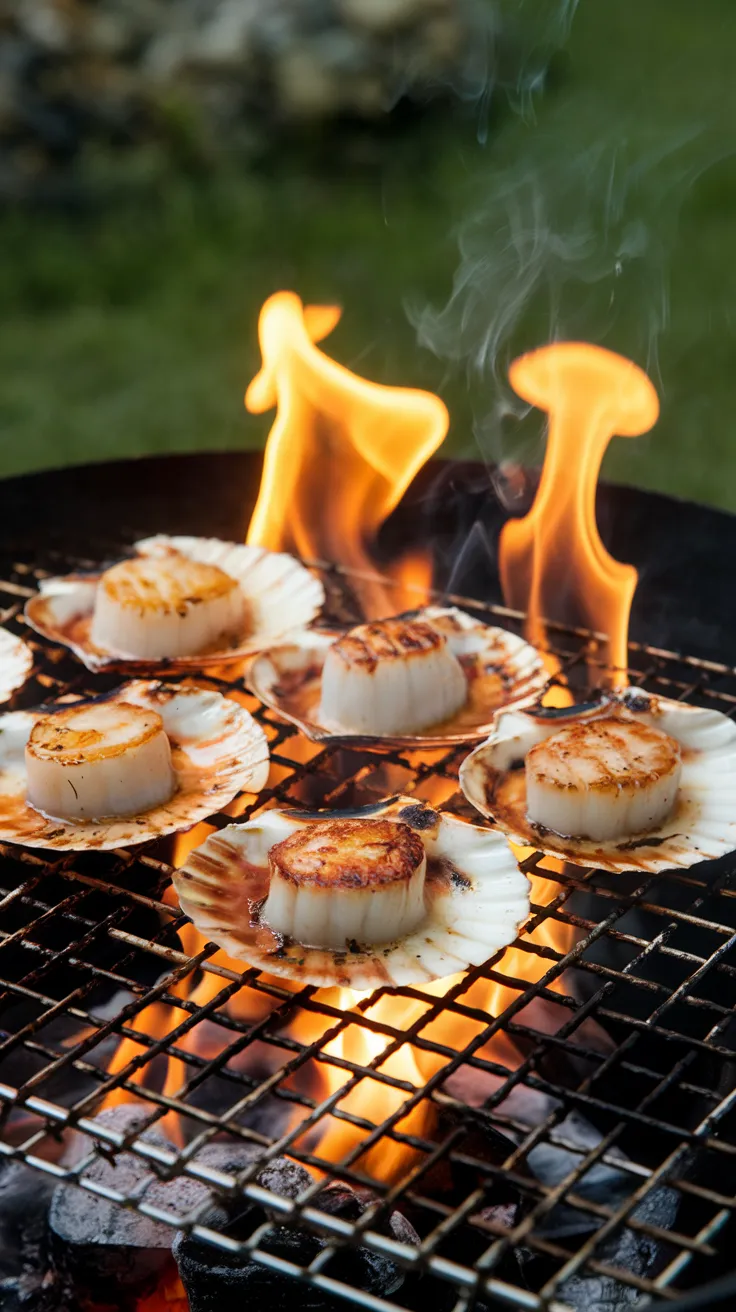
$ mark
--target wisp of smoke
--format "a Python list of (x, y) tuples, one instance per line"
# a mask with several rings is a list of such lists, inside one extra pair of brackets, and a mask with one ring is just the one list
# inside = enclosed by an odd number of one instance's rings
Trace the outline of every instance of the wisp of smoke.
[(601, 141), (572, 156), (547, 138), (540, 138), (511, 169), (490, 169), (484, 184), (486, 199), (459, 231), (460, 262), (448, 303), (442, 309), (412, 304), (405, 306), (421, 345), (468, 373), (468, 381), (490, 383), (489, 409), (476, 424), (476, 439), (484, 458), (499, 460), (504, 454), (503, 421), (523, 419), (528, 409), (511, 391), (506, 381), (508, 363), (518, 354), (546, 341), (580, 338), (606, 344), (636, 358), (662, 387), (658, 364), (658, 344), (669, 318), (668, 268), (681, 205), (698, 174), (714, 160), (703, 161), (700, 134), (695, 129), (652, 143), (633, 157), (625, 139)]

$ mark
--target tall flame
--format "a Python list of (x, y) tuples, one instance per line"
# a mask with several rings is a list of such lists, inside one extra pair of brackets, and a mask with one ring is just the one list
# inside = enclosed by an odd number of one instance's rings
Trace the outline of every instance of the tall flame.
[[(315, 346), (337, 325), (341, 310), (332, 306), (304, 306), (296, 294), (281, 291), (264, 302), (258, 323), (263, 366), (246, 391), (245, 405), (257, 414), (277, 406), (277, 415), (268, 438), (261, 486), (246, 541), (272, 549), (292, 551), (308, 559), (322, 559), (368, 573), (375, 569), (369, 551), (383, 522), (398, 504), (417, 472), (442, 444), (450, 422), (446, 407), (436, 395), (417, 390), (379, 385), (360, 378), (324, 354)], [(431, 572), (427, 557), (418, 561), (415, 554), (397, 574), (406, 589), (402, 596), (376, 579), (365, 580), (360, 594), (367, 616), (373, 618), (424, 603)]]
[(533, 508), (524, 518), (508, 521), (502, 533), (500, 547), (501, 580), (507, 604), (528, 613), (527, 633), (533, 643), (543, 645), (545, 619), (578, 625), (607, 637), (606, 664), (612, 684), (625, 683), (630, 609), (637, 581), (636, 569), (613, 560), (601, 541), (596, 522), (595, 497), (600, 466), (607, 446), (613, 434), (634, 437), (649, 431), (659, 415), (658, 397), (648, 377), (635, 364), (603, 348), (583, 343), (557, 343), (534, 351), (514, 361), (509, 374), (513, 388), (523, 399), (549, 412), (549, 425), (546, 458)]

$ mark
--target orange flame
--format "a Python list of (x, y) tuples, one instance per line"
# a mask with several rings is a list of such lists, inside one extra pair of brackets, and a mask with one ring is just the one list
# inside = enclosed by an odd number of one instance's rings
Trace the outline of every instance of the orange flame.
[[(404, 1179), (425, 1156), (421, 1150), (394, 1137), (382, 1137), (361, 1153), (360, 1145), (371, 1133), (371, 1128), (391, 1117), (397, 1134), (430, 1139), (438, 1111), (429, 1097), (416, 1100), (415, 1093), (446, 1065), (447, 1057), (409, 1043), (403, 1044), (381, 1061), (381, 1054), (394, 1042), (391, 1036), (372, 1030), (358, 1020), (347, 1026), (325, 1046), (324, 1053), (359, 1066), (373, 1065), (377, 1073), (405, 1083), (408, 1089), (366, 1075), (353, 1084), (353, 1072), (326, 1060), (318, 1063), (318, 1092), (322, 1100), (347, 1090), (334, 1107), (366, 1122), (368, 1126), (337, 1118), (325, 1118), (315, 1153), (323, 1161), (349, 1166), (376, 1180), (392, 1184)], [(465, 1016), (451, 1009), (442, 1010), (419, 1030), (422, 1038), (459, 1052), (481, 1033), (488, 1020), (500, 1016), (518, 997), (527, 984), (538, 982), (553, 964), (548, 955), (510, 947), (495, 968), (495, 974), (507, 977), (509, 983), (479, 979), (459, 994), (462, 1005), (485, 1014), (486, 1021)], [(426, 1013), (435, 998), (441, 998), (463, 980), (458, 974), (421, 987), (428, 1000), (385, 995), (362, 1013), (367, 1019), (405, 1033)], [(573, 946), (575, 930), (550, 916), (526, 936), (527, 944), (563, 955)], [(522, 1059), (511, 1038), (499, 1032), (480, 1050), (481, 1054), (512, 1072)], [(532, 874), (531, 902), (537, 906), (547, 905), (560, 892), (553, 875), (563, 864), (548, 858), (545, 864), (552, 878)], [(363, 996), (344, 989), (318, 992), (315, 997), (347, 1010), (355, 1008)], [(315, 1041), (314, 1020), (299, 1015), (290, 1030), (304, 1044)], [(515, 848), (519, 861), (532, 853), (530, 849)], [(553, 980), (551, 991), (563, 992), (562, 983)]]
[[(422, 1004), (396, 997), (384, 997), (362, 1013), (356, 1011), (356, 1023), (347, 1025), (323, 1049), (326, 1058), (333, 1057), (362, 1067), (371, 1066), (377, 1071), (376, 1077), (362, 1076), (353, 1084), (354, 1072), (325, 1060), (318, 1063), (318, 1082), (320, 1096), (326, 1099), (345, 1087), (346, 1093), (336, 1101), (336, 1109), (367, 1121), (374, 1127), (393, 1117), (396, 1130), (401, 1134), (416, 1135), (426, 1134), (433, 1118), (433, 1106), (425, 1100), (401, 1112), (407, 1100), (426, 1083), (417, 1061), (417, 1050), (406, 1043), (383, 1058), (382, 1054), (394, 1043), (391, 1037), (369, 1027), (362, 1018), (403, 1030), (421, 1013)], [(327, 1117), (321, 1127), (316, 1152), (319, 1158), (332, 1163), (345, 1163), (349, 1156), (351, 1167), (377, 1180), (391, 1182), (403, 1178), (421, 1156), (420, 1151), (395, 1139), (383, 1136), (361, 1153), (358, 1146), (372, 1133), (371, 1129), (337, 1117)], [(369, 996), (342, 988), (321, 991), (314, 996), (346, 1011), (357, 1007), (358, 1002)], [(293, 1035), (305, 1043), (302, 1017), (298, 1016), (292, 1028)], [(411, 1087), (405, 1091), (390, 1081), (402, 1081)]]
[(138, 1299), (136, 1303), (135, 1312), (189, 1312), (189, 1302), (183, 1285), (175, 1269), (165, 1276), (154, 1292)]
[(636, 570), (611, 558), (598, 534), (595, 510), (596, 485), (604, 452), (613, 434), (634, 437), (649, 431), (659, 415), (658, 397), (648, 377), (633, 363), (609, 351), (584, 343), (557, 343), (532, 352), (514, 361), (509, 374), (513, 389), (526, 401), (549, 412), (547, 452), (534, 505), (524, 518), (507, 522), (502, 533), (500, 547), (501, 580), (507, 604), (528, 613), (527, 631), (531, 641), (543, 646), (545, 635), (544, 620), (555, 620), (578, 625), (607, 638), (606, 666), (613, 668), (610, 680), (616, 686), (625, 683), (630, 609), (637, 581)]
[[(265, 301), (258, 324), (263, 366), (246, 391), (245, 404), (251, 412), (260, 413), (277, 406), (277, 414), (267, 442), (261, 486), (246, 541), (273, 549), (291, 551), (307, 559), (324, 560), (367, 573), (375, 570), (369, 551), (383, 522), (399, 502), (418, 471), (440, 446), (450, 425), (446, 407), (437, 396), (419, 390), (382, 386), (358, 377), (320, 351), (315, 344), (330, 333), (340, 319), (340, 309), (332, 306), (304, 306), (295, 293), (279, 292)], [(360, 589), (366, 617), (373, 618), (424, 603), (431, 571), (427, 558), (419, 567), (414, 555), (403, 570), (400, 561), (393, 575), (402, 587), (388, 590), (380, 579), (365, 578)]]

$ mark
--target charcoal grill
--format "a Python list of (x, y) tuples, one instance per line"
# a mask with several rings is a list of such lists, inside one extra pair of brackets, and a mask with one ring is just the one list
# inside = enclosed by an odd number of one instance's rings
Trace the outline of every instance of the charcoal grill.
[[(308, 988), (295, 993), (250, 971), (240, 974), (212, 961), (214, 946), (189, 957), (176, 936), (185, 920), (164, 898), (171, 879), (172, 844), (138, 850), (53, 857), (0, 845), (0, 1153), (177, 1228), (185, 1224), (216, 1251), (245, 1251), (266, 1267), (375, 1312), (405, 1305), (377, 1297), (330, 1274), (334, 1254), (356, 1243), (437, 1280), (458, 1312), (480, 1304), (564, 1312), (571, 1282), (591, 1276), (663, 1302), (727, 1269), (736, 1199), (731, 1182), (736, 1151), (736, 859), (669, 875), (616, 877), (569, 867), (555, 874), (556, 894), (547, 905), (536, 904), (518, 945), (524, 957), (542, 959), (542, 975), (534, 984), (502, 973), (499, 957), (466, 975), (441, 999), (408, 987), (397, 993), (427, 1003), (425, 1014), (405, 1033), (365, 1015), (373, 998), (346, 1012)], [(7, 530), (0, 585), (0, 620), (22, 633), (22, 603), (45, 572), (90, 565), (139, 534), (180, 529), (242, 534), (245, 477), (232, 500), (234, 459), (254, 490), (258, 461), (224, 457), (206, 461), (211, 493), (192, 519), (204, 465), (184, 459), (152, 463), (159, 481), (155, 494), (142, 466), (126, 467), (124, 484), (101, 469), (7, 483), (0, 491)], [(274, 783), (256, 804), (347, 806), (398, 790), (470, 816), (456, 783), (462, 748), (421, 760), (400, 750), (381, 756), (310, 745), (250, 697), (239, 674), (222, 670), (201, 682), (242, 698), (270, 739)], [(125, 1148), (165, 1179), (187, 1174), (224, 1197), (239, 1189), (290, 1226), (306, 1226), (328, 1242), (304, 1268), (259, 1248), (262, 1228), (243, 1241), (136, 1194), (130, 1198), (85, 1180), (85, 1166), (102, 1145), (113, 1156)], [(268, 1159), (287, 1152), (318, 1172), (376, 1190), (376, 1201), (356, 1223), (325, 1213), (319, 1206), (320, 1179), (298, 1201), (269, 1193), (257, 1182), (255, 1165), (234, 1177), (197, 1160), (197, 1148), (221, 1135), (258, 1146)], [(736, 670), (712, 657), (675, 655), (658, 644), (631, 644), (631, 683), (732, 714), (736, 711)], [(186, 1149), (165, 1147), (93, 1122), (94, 1111), (113, 1088), (143, 1101), (151, 1123), (178, 1111), (190, 1134)], [(26, 707), (69, 691), (99, 691), (100, 683), (67, 656), (34, 640), (35, 671), (15, 703)], [(560, 1178), (545, 1183), (526, 1168), (531, 1149), (554, 1143), (571, 1111), (597, 1128), (595, 1143), (574, 1149)], [(366, 1146), (390, 1140), (416, 1149), (416, 1165), (399, 1186), (377, 1186), (359, 1167)], [(305, 1129), (329, 1116), (359, 1125), (369, 1136), (336, 1167), (320, 1157), (318, 1139), (304, 1147)], [(376, 1125), (337, 1105), (349, 1088), (367, 1077), (401, 1095), (401, 1106)], [(446, 1063), (421, 1090), (381, 1069), (388, 1056), (407, 1041)], [(349, 1025), (359, 1024), (388, 1045), (367, 1067), (324, 1051), (327, 1043)], [(516, 1143), (500, 1161), (468, 1151), (462, 1134), (469, 1124), (507, 1128)], [(563, 680), (581, 682), (586, 635), (559, 627), (553, 634)], [(468, 1004), (468, 989), (481, 978), (515, 989), (515, 1002), (495, 1019)], [(136, 1081), (163, 1054), (180, 1059), (188, 1087), (177, 1097)], [(455, 1048), (426, 1035), (434, 1017), (446, 1011), (482, 1026), (468, 1046)], [(444, 1200), (426, 1184), (443, 1161), (471, 1171), (474, 1184), (460, 1202)], [(419, 1249), (382, 1233), (376, 1218), (391, 1204), (422, 1220)], [(446, 1128), (438, 1140), (407, 1133), (399, 1124), (413, 1104), (432, 1099)], [(333, 614), (349, 619), (355, 610), (355, 580), (333, 567), (322, 567)], [(584, 1179), (597, 1163), (628, 1176), (632, 1188), (623, 1201), (589, 1194)], [(329, 1097), (312, 1097), (295, 1077), (314, 1061), (340, 1069), (345, 1083)], [(478, 1215), (499, 1181), (513, 1186), (522, 1202), (509, 1224)], [(503, 1110), (510, 1089), (544, 1095), (546, 1112), (531, 1125)], [(449, 1077), (466, 1071), (495, 1081), (484, 1105), (470, 1109)], [(576, 931), (576, 943), (567, 954), (531, 941), (530, 930), (553, 922)], [(181, 1044), (187, 1034), (215, 1018), (224, 1038), (217, 1052), (199, 1056)], [(273, 1007), (258, 1020), (240, 1021), (224, 1006), (247, 987)], [(141, 1012), (156, 1001), (182, 1019), (158, 1040), (140, 1027)], [(183, 998), (177, 986), (197, 972), (210, 976), (218, 990), (205, 1007)], [(283, 1027), (300, 1009), (324, 1020), (326, 1034), (302, 1043)], [(108, 1076), (104, 1057), (115, 1037), (134, 1040), (138, 1050), (126, 1067)], [(522, 619), (493, 601), (455, 599), (489, 620), (516, 627)], [(200, 1092), (216, 1077), (232, 1091), (226, 1113), (211, 1109)], [(520, 1053), (518, 1066), (482, 1051), (494, 1035), (507, 1035)], [(622, 1236), (658, 1252), (655, 1264), (626, 1266)], [(560, 1234), (545, 1223), (562, 1201), (575, 1210), (578, 1231)], [(238, 1066), (237, 1058), (255, 1044), (271, 1057), (268, 1073)], [(238, 803), (210, 821), (215, 828), (252, 814), (256, 805)], [(468, 497), (460, 498), (453, 526), (444, 528), (446, 543), (466, 525)], [(306, 1120), (283, 1133), (278, 1107), (299, 1108)], [(663, 1196), (678, 1204), (667, 1222), (646, 1202)], [(472, 1263), (457, 1255), (469, 1226), (478, 1242)], [(59, 1150), (68, 1130), (82, 1147), (73, 1162)], [(130, 999), (112, 1010), (99, 1002), (118, 990)], [(168, 467), (180, 500), (161, 487), (161, 470)], [(603, 1051), (590, 1037), (595, 1022), (611, 1040)], [(538, 854), (523, 862), (527, 872), (548, 874)], [(727, 618), (719, 612), (716, 645), (722, 645)], [(693, 622), (688, 596), (680, 607), (686, 627)]]

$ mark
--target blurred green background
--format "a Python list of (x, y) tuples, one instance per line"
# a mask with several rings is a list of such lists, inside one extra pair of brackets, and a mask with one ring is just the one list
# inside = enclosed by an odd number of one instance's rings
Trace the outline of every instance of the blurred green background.
[(513, 355), (554, 335), (587, 337), (630, 355), (650, 370), (662, 397), (662, 418), (650, 437), (613, 443), (605, 468), (609, 477), (736, 509), (736, 455), (732, 411), (736, 261), (732, 246), (736, 208), (735, 0), (583, 0), (551, 7), (565, 37), (558, 50), (536, 52), (535, 4), (501, 4), (501, 84), (492, 97), (399, 116), (375, 134), (304, 132), (245, 167), (221, 160), (204, 166), (184, 141), (176, 159), (145, 155), (127, 162), (125, 185), (109, 179), (100, 161), (87, 162), (95, 186), (81, 203), (5, 206), (0, 214), (0, 474), (136, 454), (247, 447), (263, 443), (271, 420), (243, 412), (242, 392), (259, 365), (255, 323), (262, 299), (280, 287), (344, 306), (343, 320), (325, 346), (340, 361), (378, 381), (428, 387), (444, 395), (453, 417), (445, 454), (510, 460), (539, 458), (540, 419), (522, 416), (505, 389), (505, 370)]

